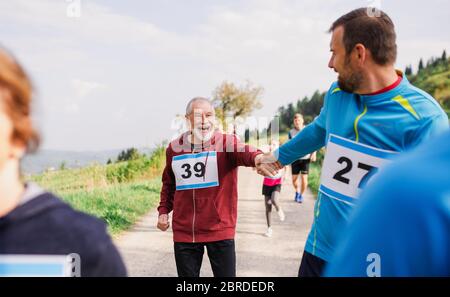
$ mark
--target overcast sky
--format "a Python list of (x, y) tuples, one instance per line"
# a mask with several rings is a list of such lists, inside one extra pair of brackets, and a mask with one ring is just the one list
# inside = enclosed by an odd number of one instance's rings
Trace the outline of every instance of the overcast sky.
[[(224, 80), (243, 85), (247, 79), (264, 88), (262, 100), (264, 107), (254, 114), (259, 117), (274, 115), (278, 107), (313, 93), (316, 89), (326, 91), (337, 75), (328, 68), (330, 35), (325, 32), (336, 18), (352, 9), (371, 4), (380, 5), (391, 17), (396, 25), (398, 40), (398, 68), (403, 69), (408, 64), (413, 64), (414, 71), (420, 58), (428, 59), (450, 49), (450, 1), (440, 0), (415, 1), (271, 0), (157, 0), (114, 1), (108, 0), (16, 0), (12, 1), (0, 0), (0, 43), (12, 51), (30, 73), (37, 91), (36, 121), (44, 138), (43, 147), (49, 149), (78, 150), (100, 150), (139, 146), (151, 146), (175, 135), (172, 125), (175, 115), (183, 113), (188, 100), (196, 96), (211, 97), (213, 90)], [(81, 9), (79, 18), (75, 6), (79, 1)]]

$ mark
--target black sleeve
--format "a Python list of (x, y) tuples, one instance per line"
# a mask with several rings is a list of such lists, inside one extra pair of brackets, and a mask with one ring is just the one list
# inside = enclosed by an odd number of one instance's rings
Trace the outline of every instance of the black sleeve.
[(83, 260), (81, 260), (81, 276), (86, 277), (126, 277), (127, 273), (125, 265), (117, 249), (114, 245), (110, 238), (107, 242), (103, 242), (101, 246), (95, 256), (93, 264), (83, 269)]
[(82, 277), (123, 277), (127, 276), (126, 267), (118, 250), (107, 231), (106, 223), (99, 219), (79, 212), (72, 213), (71, 235), (78, 240), (73, 244), (77, 246), (80, 253), (81, 266), (80, 269)]

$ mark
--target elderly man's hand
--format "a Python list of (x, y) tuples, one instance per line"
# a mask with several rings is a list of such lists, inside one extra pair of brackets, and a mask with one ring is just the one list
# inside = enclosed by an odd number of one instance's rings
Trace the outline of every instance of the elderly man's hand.
[(275, 157), (272, 153), (267, 153), (265, 154), (261, 154), (257, 156), (256, 155), (255, 162), (256, 168), (258, 173), (264, 176), (274, 176), (279, 173), (277, 172), (284, 167), (281, 164)]
[(165, 231), (169, 228), (170, 224), (169, 222), (169, 218), (168, 214), (160, 214), (158, 218), (157, 228), (161, 230), (161, 231)]

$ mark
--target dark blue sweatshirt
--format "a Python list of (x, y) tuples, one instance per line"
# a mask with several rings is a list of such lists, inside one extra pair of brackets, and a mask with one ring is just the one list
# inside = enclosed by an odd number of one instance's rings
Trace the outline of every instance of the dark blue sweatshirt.
[(50, 193), (42, 192), (38, 196), (28, 200), (0, 219), (0, 255), (66, 255), (74, 253), (80, 254), (81, 264), (81, 276), (89, 277), (98, 276), (126, 276), (126, 269), (119, 253), (106, 231), (106, 225), (98, 219), (75, 210)]

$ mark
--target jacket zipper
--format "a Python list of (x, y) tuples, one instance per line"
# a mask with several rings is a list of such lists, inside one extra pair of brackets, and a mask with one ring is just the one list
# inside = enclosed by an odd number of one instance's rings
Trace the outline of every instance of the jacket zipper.
[[(192, 242), (195, 243), (195, 189), (193, 189), (193, 211), (192, 228)], [(206, 159), (205, 166), (206, 166), (208, 159), (209, 155), (209, 151), (208, 151)], [(194, 153), (194, 148), (192, 144), (191, 149), (192, 153)], [(203, 142), (202, 144), (202, 148), (201, 152), (203, 152)], [(205, 181), (205, 176), (203, 178)]]
[(367, 106), (365, 103), (364, 108), (364, 109), (362, 113), (356, 117), (354, 122), (355, 140), (357, 142), (359, 142), (359, 137), (358, 124), (360, 120), (367, 112)]
[(195, 243), (195, 234), (194, 230), (195, 222), (195, 190), (193, 190), (193, 213), (192, 230), (192, 235), (193, 237), (192, 242)]

